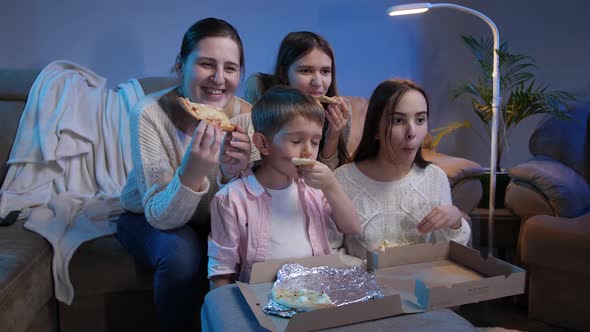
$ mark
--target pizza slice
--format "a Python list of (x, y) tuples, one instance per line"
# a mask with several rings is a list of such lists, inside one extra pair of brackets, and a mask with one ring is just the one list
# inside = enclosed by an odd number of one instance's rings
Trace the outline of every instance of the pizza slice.
[(289, 289), (273, 288), (271, 294), (274, 301), (286, 307), (308, 311), (333, 307), (335, 306), (332, 301), (326, 293), (308, 289), (292, 290)]
[(311, 166), (316, 164), (319, 163), (315, 160), (304, 158), (292, 158), (291, 160), (293, 164), (297, 165), (298, 166)]
[(338, 98), (339, 97), (331, 97), (324, 95), (314, 95), (312, 96), (318, 103), (323, 104), (321, 103), (328, 104), (337, 104), (340, 102)]
[(231, 123), (229, 117), (224, 113), (223, 109), (204, 104), (197, 103), (191, 102), (188, 98), (178, 97), (178, 100), (183, 109), (187, 112), (193, 117), (198, 120), (205, 120), (215, 125), (224, 131), (229, 132), (233, 131), (235, 129), (235, 125)]

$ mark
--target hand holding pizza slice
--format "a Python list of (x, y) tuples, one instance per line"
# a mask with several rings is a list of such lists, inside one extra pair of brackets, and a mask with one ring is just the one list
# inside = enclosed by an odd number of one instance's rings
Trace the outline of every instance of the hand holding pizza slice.
[(197, 103), (191, 102), (188, 98), (178, 97), (178, 100), (183, 109), (187, 112), (194, 118), (198, 120), (205, 120), (219, 127), (222, 131), (231, 132), (235, 130), (235, 125), (231, 123), (229, 117), (224, 113), (223, 109), (204, 104)]

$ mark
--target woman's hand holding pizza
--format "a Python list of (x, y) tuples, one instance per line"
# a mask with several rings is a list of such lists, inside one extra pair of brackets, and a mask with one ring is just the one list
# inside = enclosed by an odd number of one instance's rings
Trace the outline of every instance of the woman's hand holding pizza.
[(218, 161), (220, 148), (223, 137), (223, 132), (216, 126), (206, 121), (200, 121), (193, 133), (192, 138), (186, 151), (180, 167), (179, 172), (181, 183), (196, 191), (200, 191), (203, 180), (212, 170), (216, 165)]

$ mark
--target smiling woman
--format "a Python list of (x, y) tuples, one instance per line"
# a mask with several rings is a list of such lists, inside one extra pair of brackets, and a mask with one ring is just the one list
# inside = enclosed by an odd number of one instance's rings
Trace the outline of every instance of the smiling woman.
[(130, 117), (131, 148), (134, 168), (121, 195), (122, 207), (136, 214), (128, 214), (118, 221), (117, 236), (122, 245), (135, 257), (136, 261), (155, 269), (154, 282), (155, 302), (162, 329), (168, 331), (188, 331), (198, 329), (199, 306), (207, 288), (205, 271), (200, 264), (206, 260), (206, 238), (209, 232), (209, 199), (217, 190), (218, 184), (239, 174), (249, 164), (250, 140), (244, 130), (238, 126), (224, 137), (220, 128), (208, 122), (196, 119), (180, 105), (179, 100), (221, 108), (225, 110), (241, 109), (241, 102), (234, 97), (243, 69), (244, 60), (241, 40), (233, 26), (223, 20), (208, 18), (194, 23), (184, 35), (180, 53), (176, 60), (175, 69), (183, 85), (151, 94), (137, 103)]

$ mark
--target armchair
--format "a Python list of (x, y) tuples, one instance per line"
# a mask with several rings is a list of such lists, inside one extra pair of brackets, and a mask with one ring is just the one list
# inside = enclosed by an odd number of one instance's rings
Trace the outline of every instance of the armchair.
[(542, 122), (533, 133), (529, 142), (529, 150), (534, 155), (532, 159), (509, 170), (511, 180), (506, 191), (505, 203), (522, 221), (519, 243), (519, 259), (528, 271), (528, 310), (531, 317), (567, 327), (582, 330), (589, 330), (590, 324), (587, 318), (590, 314), (590, 309), (585, 303), (590, 293), (590, 269), (587, 263), (590, 257), (590, 108), (582, 107), (571, 112), (572, 120), (561, 120), (549, 118)]

